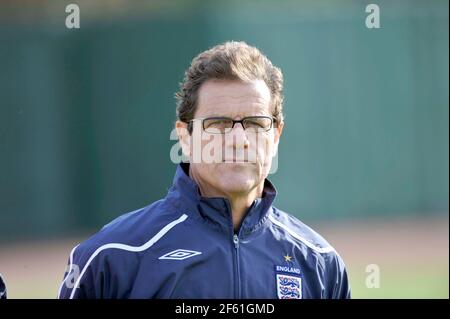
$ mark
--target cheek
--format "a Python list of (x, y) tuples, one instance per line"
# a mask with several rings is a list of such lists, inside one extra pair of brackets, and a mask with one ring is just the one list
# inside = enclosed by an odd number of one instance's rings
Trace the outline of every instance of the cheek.
[(258, 138), (257, 141), (256, 145), (258, 157), (259, 159), (265, 161), (263, 162), (269, 161), (272, 156), (273, 149), (274, 145), (273, 138), (272, 134), (268, 135), (263, 135)]
[(214, 135), (202, 134), (197, 132), (193, 132), (198, 134), (192, 134), (190, 141), (190, 157), (191, 163), (202, 164), (211, 164), (218, 160), (215, 155), (220, 155), (220, 152), (216, 152), (216, 149), (221, 149), (220, 140), (217, 143), (217, 139)]

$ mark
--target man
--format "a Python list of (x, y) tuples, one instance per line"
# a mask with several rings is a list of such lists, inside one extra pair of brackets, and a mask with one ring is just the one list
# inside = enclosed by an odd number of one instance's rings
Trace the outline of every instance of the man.
[(282, 111), (283, 95), (283, 74), (257, 49), (242, 42), (227, 42), (204, 52), (194, 58), (177, 95), (178, 100), (176, 129), (183, 152), (190, 162), (178, 166), (172, 186), (165, 198), (139, 210), (119, 217), (89, 239), (73, 249), (70, 255), (68, 270), (59, 293), (59, 298), (278, 298), (289, 299), (312, 298), (350, 298), (350, 291), (344, 263), (334, 249), (319, 235), (292, 216), (272, 206), (277, 191), (267, 178), (284, 126)]
[(0, 275), (0, 299), (7, 299), (7, 294), (6, 285), (2, 277), (1, 272)]

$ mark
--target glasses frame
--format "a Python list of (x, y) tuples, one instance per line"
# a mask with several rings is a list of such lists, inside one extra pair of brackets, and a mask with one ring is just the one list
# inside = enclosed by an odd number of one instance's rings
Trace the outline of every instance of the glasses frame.
[[(276, 128), (277, 126), (277, 120), (275, 117), (267, 116), (251, 116), (243, 117), (243, 118), (239, 120), (235, 120), (229, 117), (220, 116), (216, 116), (214, 117), (198, 118), (190, 120), (188, 123), (188, 128), (189, 132), (192, 132), (192, 122), (200, 120), (202, 121), (202, 128), (203, 132), (210, 134), (226, 134), (232, 131), (234, 127), (237, 123), (240, 123), (243, 129), (243, 130), (247, 132), (247, 130), (244, 126), (244, 121), (249, 119), (262, 118), (270, 119), (271, 121), (269, 128), (263, 131), (257, 132), (251, 132), (254, 133), (261, 133), (270, 131), (272, 128)], [(204, 124), (206, 120), (215, 120), (213, 119), (219, 120), (217, 119), (222, 119), (232, 121), (232, 125), (229, 131), (217, 133), (213, 132), (207, 132), (205, 128)]]

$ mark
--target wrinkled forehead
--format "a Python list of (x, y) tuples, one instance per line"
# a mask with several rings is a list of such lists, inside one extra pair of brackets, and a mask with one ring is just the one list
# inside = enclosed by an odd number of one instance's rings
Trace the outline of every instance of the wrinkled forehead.
[(261, 80), (257, 80), (250, 82), (246, 82), (226, 80), (207, 80), (201, 87), (199, 91), (197, 108), (195, 118), (213, 116), (225, 116), (234, 118), (238, 118), (246, 116), (259, 115), (271, 115), (271, 100), (270, 91), (265, 82)]

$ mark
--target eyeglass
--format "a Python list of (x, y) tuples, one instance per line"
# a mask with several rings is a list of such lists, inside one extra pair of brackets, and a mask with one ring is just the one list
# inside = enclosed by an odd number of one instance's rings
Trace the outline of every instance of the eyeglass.
[(189, 121), (188, 126), (188, 130), (192, 133), (192, 122), (198, 120), (202, 120), (202, 127), (204, 132), (212, 134), (225, 134), (231, 132), (234, 127), (236, 123), (240, 123), (245, 131), (255, 133), (267, 132), (274, 127), (276, 127), (276, 119), (272, 117), (266, 116), (248, 116), (250, 117), (245, 117), (240, 120), (235, 120), (231, 118), (227, 117), (216, 117), (200, 118), (194, 119)]

